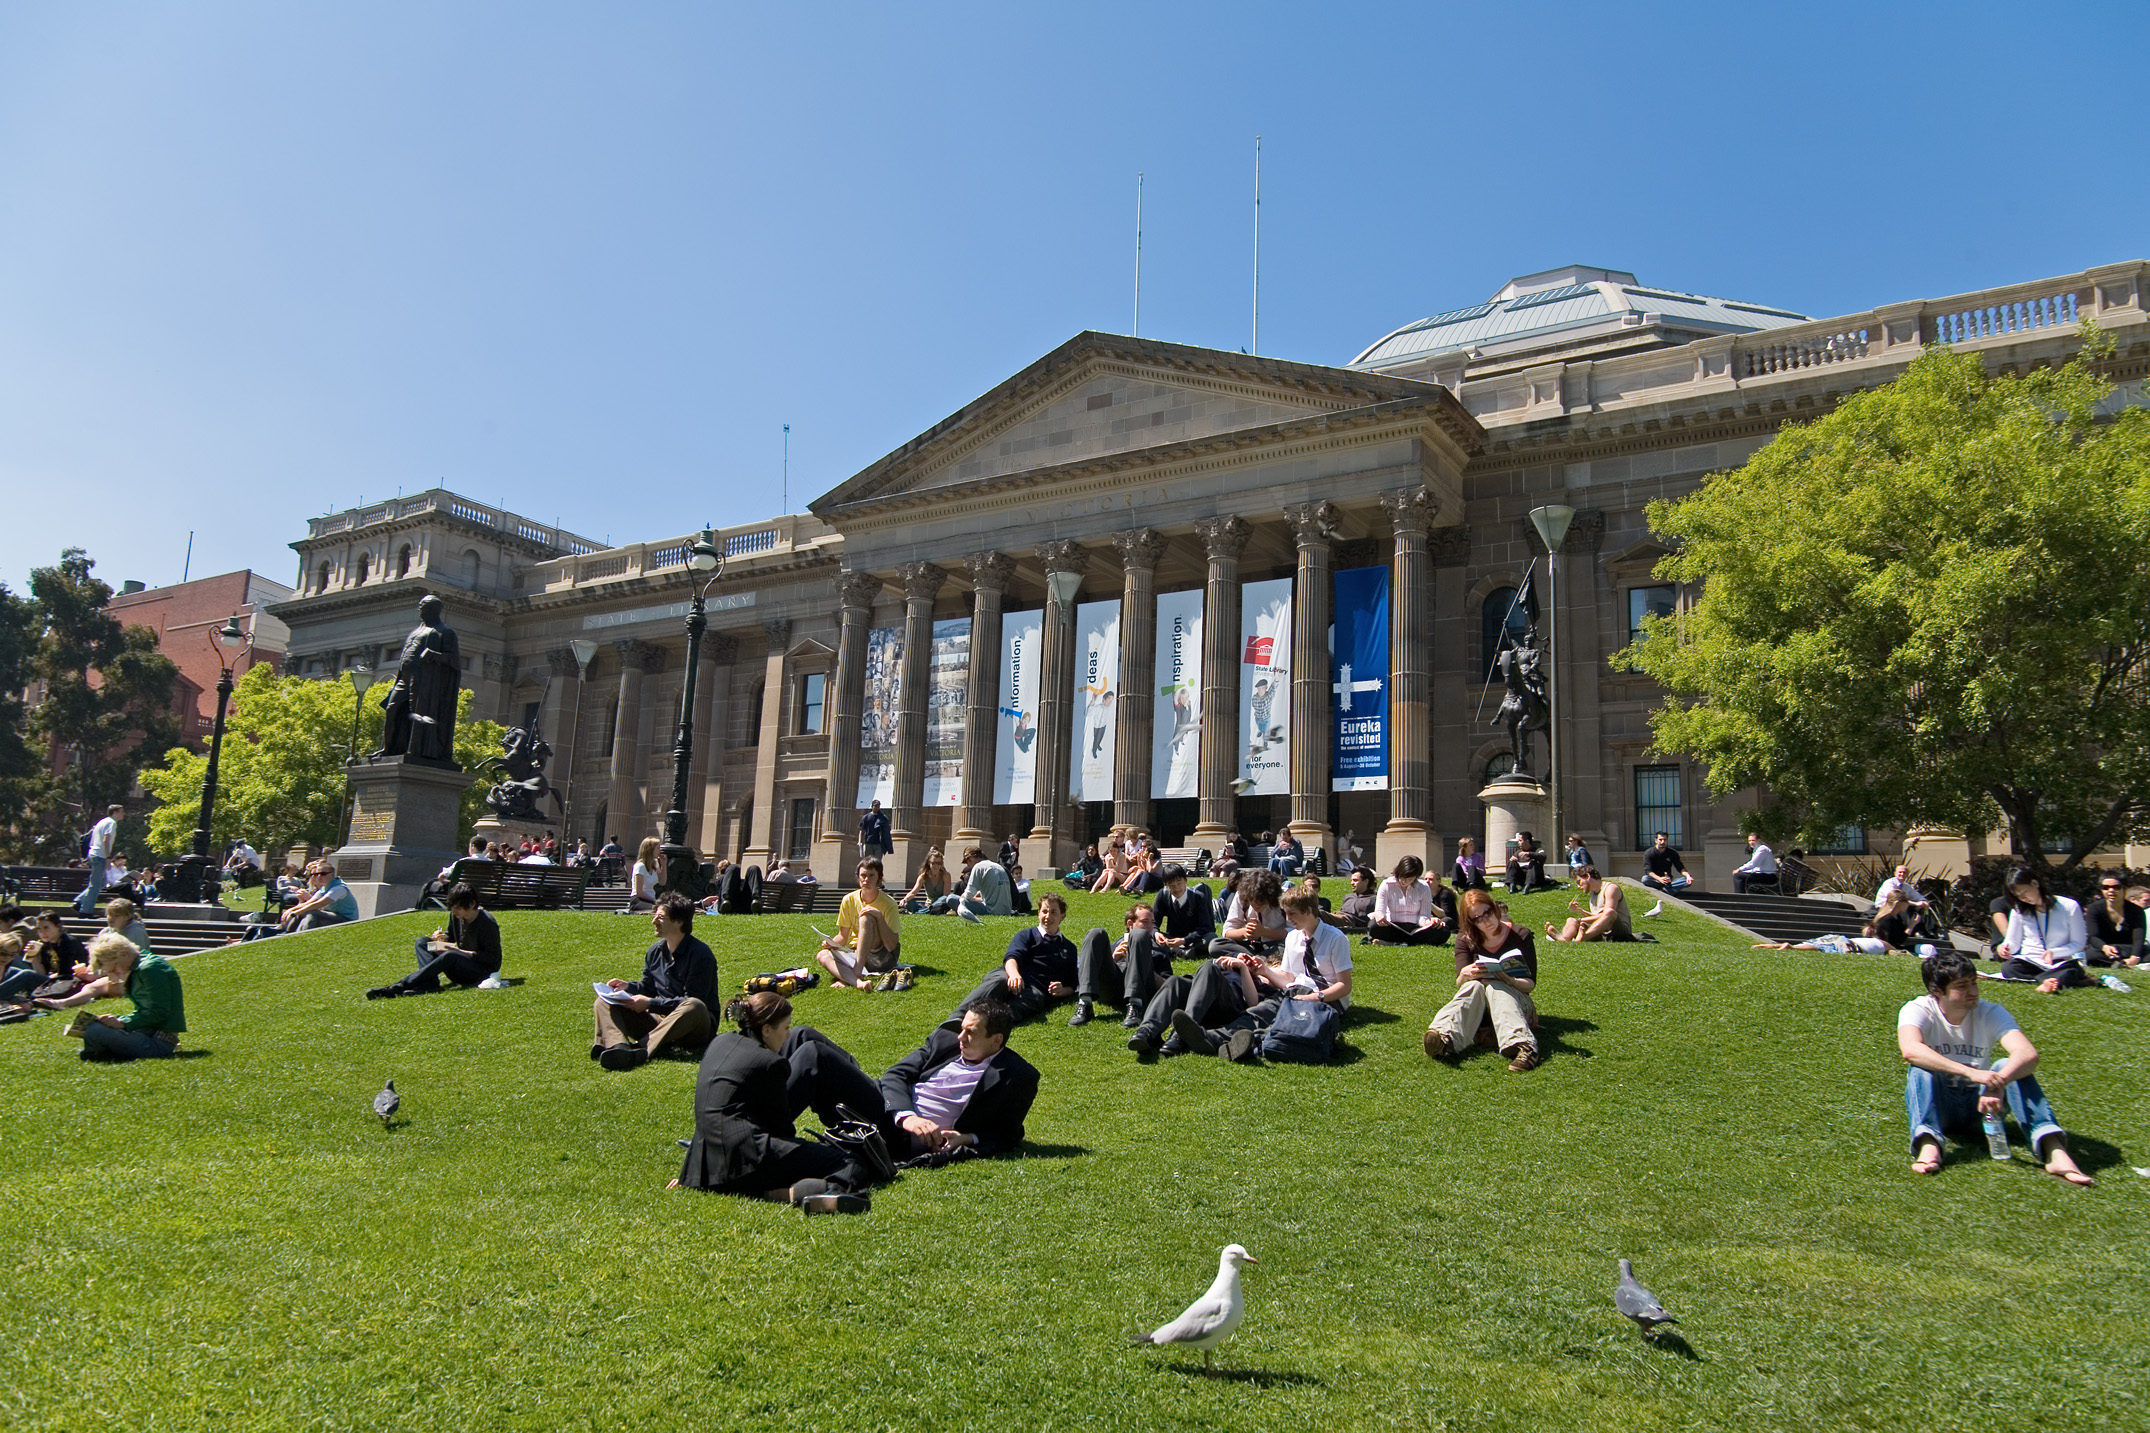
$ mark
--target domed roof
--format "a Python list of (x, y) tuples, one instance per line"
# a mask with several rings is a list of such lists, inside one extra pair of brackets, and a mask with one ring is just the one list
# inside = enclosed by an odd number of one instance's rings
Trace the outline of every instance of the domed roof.
[(1350, 368), (1385, 370), (1410, 365), (1439, 354), (1469, 350), (1475, 358), (1501, 358), (1570, 346), (1625, 329), (1656, 327), (1663, 341), (1682, 342), (1716, 333), (1750, 332), (1805, 322), (1808, 317), (1786, 310), (1640, 285), (1633, 273), (1580, 266), (1569, 266), (1514, 278), (1483, 303), (1426, 317), (1386, 334), (1350, 362)]

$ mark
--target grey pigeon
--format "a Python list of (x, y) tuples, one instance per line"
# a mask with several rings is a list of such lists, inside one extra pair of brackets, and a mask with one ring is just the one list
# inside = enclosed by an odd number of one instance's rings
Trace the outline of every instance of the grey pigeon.
[(1635, 1322), (1646, 1338), (1654, 1338), (1660, 1325), (1678, 1322), (1662, 1307), (1656, 1296), (1636, 1280), (1629, 1259), (1621, 1258), (1618, 1262), (1620, 1277), (1614, 1295), (1616, 1306), (1621, 1313)]
[(1244, 1308), (1240, 1279), (1241, 1266), (1259, 1262), (1237, 1243), (1226, 1246), (1220, 1253), (1218, 1273), (1210, 1288), (1175, 1320), (1151, 1332), (1133, 1337), (1133, 1343), (1158, 1346), (1179, 1345), (1203, 1351), (1205, 1372), (1210, 1369), (1213, 1350), (1232, 1335), (1242, 1320)]
[(384, 1088), (375, 1096), (372, 1107), (374, 1112), (381, 1120), (385, 1129), (390, 1127), (392, 1118), (400, 1106), (400, 1098), (391, 1079), (384, 1084)]

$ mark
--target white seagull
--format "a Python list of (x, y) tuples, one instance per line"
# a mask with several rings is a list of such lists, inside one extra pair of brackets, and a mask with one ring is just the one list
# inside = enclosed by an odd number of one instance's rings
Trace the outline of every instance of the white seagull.
[(1175, 1320), (1151, 1332), (1133, 1337), (1133, 1343), (1158, 1346), (1179, 1345), (1203, 1351), (1205, 1372), (1210, 1371), (1213, 1350), (1232, 1335), (1241, 1322), (1245, 1310), (1239, 1272), (1244, 1265), (1259, 1262), (1237, 1243), (1226, 1246), (1220, 1253), (1218, 1272), (1210, 1288)]
[(1661, 899), (1654, 904), (1652, 908), (1642, 913), (1643, 918), (1654, 917), (1660, 915), (1663, 911), (1663, 903)]

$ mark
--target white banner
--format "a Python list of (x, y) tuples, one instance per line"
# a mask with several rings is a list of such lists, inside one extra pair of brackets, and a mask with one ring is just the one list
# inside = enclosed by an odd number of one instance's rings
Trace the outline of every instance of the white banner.
[(1038, 669), (1042, 655), (1040, 610), (1004, 613), (1002, 639), (1003, 650), (999, 691), (997, 764), (993, 779), (993, 802), (1000, 805), (1034, 803), (1039, 679)]
[(1156, 798), (1192, 797), (1198, 795), (1204, 591), (1200, 588), (1157, 595), (1156, 679), (1158, 691), (1153, 718), (1152, 795)]
[(1241, 795), (1290, 794), (1291, 686), (1290, 657), (1294, 579), (1282, 578), (1243, 583), (1240, 685), (1240, 731), (1243, 742), (1236, 788)]
[(1104, 802), (1113, 800), (1117, 708), (1119, 699), (1120, 601), (1116, 599), (1078, 604), (1076, 616), (1077, 723), (1071, 745), (1069, 789), (1078, 802)]
[(933, 623), (926, 717), (926, 738), (923, 804), (927, 806), (955, 806), (961, 802), (971, 621), (968, 617)]
[(899, 628), (880, 628), (868, 632), (860, 734), (861, 750), (856, 806), (863, 812), (877, 799), (887, 808), (894, 802), (893, 781), (900, 695), (902, 633)]

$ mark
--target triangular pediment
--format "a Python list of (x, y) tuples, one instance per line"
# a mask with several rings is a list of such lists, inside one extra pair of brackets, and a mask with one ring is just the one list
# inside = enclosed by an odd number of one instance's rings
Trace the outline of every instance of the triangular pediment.
[(1139, 452), (1440, 391), (1433, 384), (1098, 333), (1084, 333), (810, 505), (820, 514), (850, 505), (987, 483), (1026, 471)]
[(1618, 578), (1632, 578), (1650, 575), (1660, 560), (1672, 554), (1674, 550), (1654, 537), (1647, 536), (1617, 551), (1600, 557), (1601, 564)]
[(787, 649), (785, 655), (788, 660), (834, 660), (835, 653), (832, 648), (812, 638), (803, 638)]

